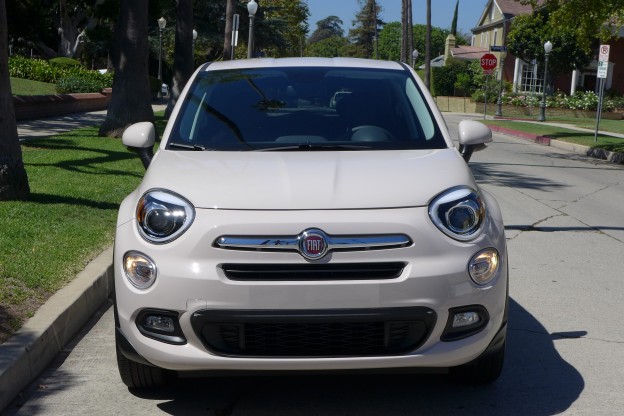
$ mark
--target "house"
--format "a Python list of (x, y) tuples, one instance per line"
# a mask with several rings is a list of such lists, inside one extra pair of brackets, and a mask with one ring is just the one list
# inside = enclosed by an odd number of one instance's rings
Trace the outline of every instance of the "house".
[[(493, 46), (505, 46), (507, 34), (513, 24), (513, 20), (516, 16), (532, 13), (533, 9), (530, 5), (524, 5), (515, 0), (488, 0), (477, 24), (471, 31), (473, 33), (470, 46), (455, 46), (453, 41), (447, 43), (448, 55), (458, 59), (478, 59)], [(543, 69), (531, 62), (525, 62), (509, 53), (497, 52), (491, 52), (497, 55), (498, 61), (497, 77), (513, 83), (514, 92), (530, 92), (541, 93), (543, 89)], [(597, 76), (598, 58), (597, 52), (595, 58), (586, 68), (573, 71), (573, 73), (558, 76), (555, 82), (555, 89), (572, 94), (578, 90), (598, 90)], [(620, 94), (624, 94), (624, 29), (618, 38), (609, 42), (611, 49), (605, 88), (612, 89)], [(545, 1), (539, 0), (539, 5)]]

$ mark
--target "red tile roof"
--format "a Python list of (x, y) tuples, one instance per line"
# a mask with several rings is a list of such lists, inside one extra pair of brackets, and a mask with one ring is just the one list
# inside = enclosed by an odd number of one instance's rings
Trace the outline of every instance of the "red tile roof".
[[(534, 10), (530, 4), (524, 5), (519, 2), (519, 0), (495, 0), (502, 12), (506, 15), (516, 15), (529, 14)], [(544, 0), (538, 0), (538, 5), (542, 5), (544, 2)]]

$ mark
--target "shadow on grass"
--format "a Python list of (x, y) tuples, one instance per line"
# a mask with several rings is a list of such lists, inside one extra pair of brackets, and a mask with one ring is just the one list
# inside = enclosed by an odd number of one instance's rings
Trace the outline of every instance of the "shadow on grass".
[(80, 205), (92, 208), (106, 210), (119, 210), (119, 204), (107, 202), (99, 202), (91, 199), (70, 197), (40, 193), (31, 193), (28, 200), (31, 202), (41, 204), (57, 204)]

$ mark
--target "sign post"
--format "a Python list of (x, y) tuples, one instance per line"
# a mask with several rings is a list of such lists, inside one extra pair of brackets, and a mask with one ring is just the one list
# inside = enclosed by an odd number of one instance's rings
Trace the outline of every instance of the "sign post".
[(609, 64), (609, 59), (610, 45), (601, 45), (599, 53), (599, 60), (598, 64), (597, 77), (600, 81), (599, 88), (599, 95), (598, 106), (596, 112), (596, 124), (594, 138), (594, 142), (597, 142), (597, 139), (602, 110), (602, 107), (604, 95), (605, 81), (607, 77)]
[(480, 65), (483, 69), (483, 73), (486, 77), (484, 97), (484, 119), (486, 118), (487, 110), (487, 104), (488, 80), (488, 76), (492, 74), (494, 70), (497, 66), (497, 60), (496, 56), (490, 53), (486, 53), (481, 57), (480, 61)]

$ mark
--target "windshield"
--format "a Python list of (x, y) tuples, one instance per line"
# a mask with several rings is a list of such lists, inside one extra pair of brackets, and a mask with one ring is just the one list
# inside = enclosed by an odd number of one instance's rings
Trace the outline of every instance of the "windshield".
[(285, 67), (281, 68), (258, 68), (201, 72), (196, 78), (177, 118), (168, 141), (168, 149), (185, 150), (264, 151), (330, 150), (362, 150), (431, 149), (447, 147), (424, 99), (418, 87), (407, 71), (357, 68)]

